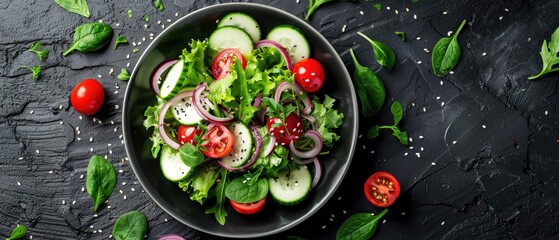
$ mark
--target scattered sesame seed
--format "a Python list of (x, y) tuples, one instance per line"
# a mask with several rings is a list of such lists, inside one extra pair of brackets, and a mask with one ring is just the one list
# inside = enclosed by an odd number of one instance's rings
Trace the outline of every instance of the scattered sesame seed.
[(326, 227), (326, 225), (324, 225), (323, 224), (322, 229), (325, 229)]
[(385, 219), (381, 222), (384, 224), (385, 224), (387, 220)]
[(136, 44), (139, 46), (143, 43), (140, 41)]
[(176, 18), (179, 14), (177, 11), (175, 14), (175, 16)]
[(84, 118), (80, 115), (78, 118), (81, 120)]
[(75, 205), (76, 201), (74, 201), (76, 200), (72, 201), (72, 205)]
[(436, 100), (438, 100), (442, 97), (438, 96), (437, 95)]
[(118, 27), (120, 26), (120, 23), (116, 23), (115, 26)]
[(34, 112), (34, 110), (32, 110), (28, 113), (33, 114)]
[(409, 140), (410, 143), (413, 142), (413, 138), (410, 137)]
[(157, 24), (160, 25), (161, 23), (161, 21), (157, 21)]
[(146, 38), (144, 37), (142, 37), (142, 41), (146, 41)]
[(163, 220), (166, 222), (168, 222), (168, 219), (166, 218)]
[(119, 110), (118, 109), (120, 108), (119, 105), (115, 105), (115, 107), (114, 105), (115, 109)]
[(456, 144), (457, 142), (458, 141), (453, 141), (452, 144)]
[(422, 64), (422, 61), (417, 61), (417, 64)]
[(395, 14), (397, 14), (398, 16), (399, 12), (398, 10), (397, 10), (395, 10)]
[(420, 150), (423, 151), (424, 151), (424, 147), (421, 147)]
[(409, 146), (410, 151), (411, 150), (415, 148), (413, 146)]
[(113, 207), (109, 205), (109, 206), (106, 207), (109, 209), (111, 209)]
[(93, 141), (93, 137), (90, 137), (89, 140), (91, 143)]
[(89, 227), (92, 229), (95, 227), (92, 225)]
[(102, 75), (98, 74), (98, 78), (102, 78)]
[(127, 54), (126, 57), (128, 60), (130, 58), (130, 54)]
[(19, 186), (23, 185), (18, 181), (17, 184)]
[(346, 210), (342, 210), (343, 215), (344, 214), (347, 214)]
[(79, 137), (76, 138), (78, 139), (76, 140), (81, 141), (81, 138)]
[(425, 48), (423, 50), (425, 51), (423, 52), (430, 53), (429, 49)]
[(329, 221), (333, 222), (335, 220), (333, 218), (329, 218)]
[(108, 75), (111, 75), (114, 71), (114, 69), (112, 68), (110, 69), (109, 70)]
[(126, 186), (126, 182), (122, 182), (123, 187), (125, 184)]
[(445, 221), (442, 221), (441, 224), (441, 226), (445, 224)]
[(65, 205), (66, 203), (66, 201), (64, 200), (62, 200), (62, 205)]
[(423, 139), (424, 137), (425, 136), (421, 135), (420, 134), (419, 139)]
[(131, 192), (132, 190), (134, 193), (135, 189), (136, 188), (131, 188)]
[(483, 54), (482, 52), (482, 56), (486, 56), (487, 55), (485, 51)]
[(454, 75), (454, 71), (453, 71), (448, 72), (452, 75), (453, 73)]
[(359, 12), (361, 13), (359, 14), (364, 15), (364, 12), (362, 11)]
[(144, 28), (148, 28), (150, 26), (148, 24), (144, 24)]
[(421, 154), (418, 152), (417, 152), (414, 154), (418, 157), (416, 158), (421, 158)]
[(385, 8), (388, 10), (392, 9), (388, 6)]
[(171, 19), (167, 19), (167, 22), (172, 22), (172, 20)]
[(502, 20), (503, 18), (503, 16), (501, 16), (497, 19)]
[(344, 24), (342, 28), (342, 32), (345, 32), (346, 28), (347, 25)]
[(414, 19), (417, 19), (417, 15), (415, 13), (414, 15)]
[(100, 229), (97, 231), (100, 233), (102, 233), (102, 230)]
[(54, 172), (51, 170), (50, 169), (49, 174), (52, 174)]
[(404, 156), (407, 156), (408, 154), (408, 152), (406, 152), (405, 151)]
[(134, 43), (133, 41), (132, 44), (135, 48), (136, 44), (135, 41)]
[(421, 37), (418, 36), (417, 38), (416, 36), (416, 40), (421, 40)]
[(84, 186), (83, 188), (82, 186), (81, 191), (84, 192), (85, 190)]
[(506, 8), (504, 10), (507, 12), (510, 10)]
[(343, 199), (342, 198), (342, 196), (340, 196), (336, 199), (339, 200)]
[(90, 152), (93, 152), (93, 148), (90, 148)]
[(101, 20), (98, 20), (99, 23), (103, 23), (103, 20), (99, 19)]
[(453, 31), (448, 31), (447, 34), (449, 36), (451, 36), (453, 33)]
[(548, 111), (547, 110), (543, 113), (547, 116), (548, 115)]
[(435, 166), (437, 164), (434, 162), (432, 162), (431, 165)]
[(444, 10), (443, 15), (447, 15), (448, 13), (449, 12), (445, 11)]
[(128, 69), (130, 66), (130, 62), (128, 62), (126, 66)]
[(82, 173), (80, 176), (80, 179), (83, 179), (84, 177), (84, 175)]
[(427, 111), (425, 106), (424, 108), (423, 106), (423, 112), (426, 112)]
[(413, 102), (411, 103), (412, 107), (415, 107), (417, 105)]
[(441, 102), (441, 106), (444, 106), (445, 104), (445, 102)]
[(97, 230), (94, 230), (93, 232), (94, 234), (97, 233)]
[(38, 154), (41, 152), (37, 149), (36, 152)]
[(371, 150), (370, 153), (373, 154), (376, 152), (373, 150)]
[(152, 37), (155, 35), (152, 33), (150, 33), (149, 36)]
[(441, 86), (445, 84), (444, 83), (441, 79), (440, 84)]
[(404, 216), (407, 214), (405, 212), (401, 212), (401, 215)]
[(127, 198), (126, 194), (125, 196), (124, 194), (123, 199), (126, 200)]
[(485, 130), (486, 126), (487, 125), (482, 125), (482, 129), (483, 127)]
[(163, 25), (162, 23), (161, 28), (164, 29), (165, 27), (164, 23)]

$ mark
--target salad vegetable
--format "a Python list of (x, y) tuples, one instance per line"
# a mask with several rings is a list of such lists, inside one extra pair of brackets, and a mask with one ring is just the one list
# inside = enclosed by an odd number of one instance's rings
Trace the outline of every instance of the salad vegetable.
[[(292, 25), (280, 25), (273, 28), (263, 41), (257, 21), (245, 13), (230, 13), (219, 21), (217, 29), (205, 40), (192, 40), (178, 59), (162, 62), (153, 72), (151, 86), (158, 99), (156, 104), (146, 108), (144, 126), (152, 132), (152, 156), (160, 160), (161, 171), (166, 178), (178, 184), (180, 188), (189, 194), (190, 199), (204, 205), (212, 201), (214, 205), (205, 212), (214, 215), (220, 224), (224, 224), (227, 213), (225, 208), (229, 203), (239, 214), (256, 214), (265, 207), (268, 194), (279, 205), (293, 205), (303, 202), (320, 180), (322, 165), (317, 156), (324, 151), (323, 146), (330, 147), (341, 137), (335, 131), (341, 125), (344, 115), (334, 108), (335, 98), (319, 93), (327, 78), (323, 66), (316, 60), (311, 58), (310, 46), (303, 33)], [(319, 94), (311, 97), (310, 92)]]
[(22, 225), (18, 225), (12, 230), (10, 236), (5, 240), (14, 240), (23, 238), (26, 234), (27, 233), (27, 229), (26, 227)]

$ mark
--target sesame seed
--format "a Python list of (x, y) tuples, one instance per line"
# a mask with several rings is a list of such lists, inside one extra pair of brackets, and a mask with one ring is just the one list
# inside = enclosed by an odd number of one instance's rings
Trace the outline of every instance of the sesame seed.
[(424, 108), (423, 106), (423, 112), (426, 112), (427, 111), (425, 106)]
[(421, 147), (420, 150), (423, 151), (424, 151), (424, 147)]
[(76, 138), (78, 139), (76, 140), (81, 141), (81, 138), (79, 137)]
[(19, 186), (23, 185), (18, 181), (17, 184)]
[(75, 205), (76, 201), (74, 201), (76, 200), (72, 201), (72, 205)]
[(325, 229), (326, 227), (326, 225), (324, 225), (323, 224), (322, 229)]
[(497, 19), (502, 20), (503, 18), (503, 16), (501, 16)]
[(64, 200), (62, 200), (62, 205), (65, 205), (66, 203), (66, 201)]
[(90, 152), (93, 152), (93, 148), (90, 148)]
[(487, 55), (485, 51), (483, 54), (482, 52), (482, 56), (486, 56)]
[(38, 154), (41, 152), (37, 149), (36, 152)]
[(448, 13), (449, 12), (445, 11), (444, 10), (443, 15), (447, 15)]
[(388, 10), (392, 9), (388, 6), (385, 8)]
[(113, 107), (117, 110), (120, 108), (119, 105), (116, 105)]
[(414, 154), (418, 157), (416, 158), (421, 158), (421, 154), (418, 152), (417, 152)]
[(444, 106), (445, 104), (445, 102), (441, 102), (441, 106)]
[(437, 164), (434, 162), (432, 162), (431, 165), (435, 166)]
[(418, 36), (417, 38), (416, 36), (416, 40), (421, 40), (421, 37)]
[(454, 31), (448, 31), (447, 34), (449, 36), (451, 36), (453, 32)]
[(123, 194), (123, 191), (121, 190), (118, 191), (120, 192), (118, 193)]
[(387, 220), (385, 219), (381, 222), (384, 224), (385, 224)]
[(131, 45), (136, 46), (136, 43), (134, 42), (131, 43), (133, 44)]
[(410, 137), (409, 140), (410, 143), (413, 142), (413, 138)]
[(163, 220), (166, 222), (168, 222), (168, 219), (166, 218)]
[(408, 154), (408, 152), (406, 152), (405, 151), (404, 156), (407, 156)]
[(482, 125), (482, 128), (486, 129), (484, 128), (488, 127), (486, 125)]
[(126, 194), (125, 196), (124, 194), (123, 199), (126, 200), (127, 198)]
[(83, 188), (82, 186), (81, 191), (84, 192), (85, 190), (84, 186)]
[(109, 70), (108, 75), (111, 75), (114, 71), (114, 69), (112, 68), (110, 69)]
[(414, 19), (417, 19), (417, 15), (415, 13), (414, 15)]
[(179, 14), (177, 11), (175, 14), (175, 16), (176, 18)]
[(440, 84), (441, 86), (445, 84), (444, 83), (441, 79)]
[(144, 24), (144, 28), (148, 28), (150, 26), (148, 24)]
[(62, 121), (60, 121), (60, 125), (63, 125), (65, 123)]
[(454, 74), (454, 71), (450, 71), (449, 74), (452, 74), (450, 75)]
[(442, 97), (438, 96), (437, 95), (436, 100), (438, 100)]
[(118, 27), (120, 26), (120, 23), (116, 23), (115, 26)]
[(443, 220), (441, 223), (441, 226), (445, 224), (445, 222)]
[(361, 13), (359, 14), (364, 15), (364, 12), (362, 11), (359, 12)]
[(456, 144), (457, 142), (458, 141), (453, 141), (452, 144)]
[(397, 14), (398, 16), (399, 12), (398, 10), (397, 10), (395, 10), (395, 14)]
[(102, 74), (101, 76), (99, 73), (98, 78), (102, 78)]
[(132, 190), (134, 193), (135, 189), (136, 188), (131, 188), (131, 192)]
[(100, 229), (97, 231), (100, 233), (102, 233), (102, 230)]
[(422, 139), (425, 137), (422, 135), (420, 135), (419, 138)]
[(423, 48), (424, 52), (429, 53), (430, 52), (429, 49), (425, 48), (424, 49)]
[(403, 216), (405, 216), (407, 214), (404, 212), (399, 213)]
[(126, 186), (126, 182), (122, 182), (123, 187), (125, 184)]
[(111, 209), (113, 207), (109, 205), (109, 206), (106, 207), (109, 209)]
[(83, 179), (84, 177), (84, 175), (82, 173), (80, 176), (80, 179)]
[(548, 115), (548, 111), (547, 110), (543, 113), (547, 116)]
[(28, 113), (33, 114), (34, 112), (34, 110), (32, 110)]
[(95, 227), (92, 225), (89, 227), (92, 229)]
[(409, 146), (410, 151), (411, 150), (415, 148), (413, 146)]
[(130, 54), (127, 54), (126, 57), (128, 60), (130, 58)]
[(51, 170), (50, 169), (49, 174), (52, 174), (54, 172)]
[(130, 66), (130, 62), (128, 62), (126, 66), (128, 69)]
[(417, 64), (422, 64), (422, 61), (417, 61)]
[(344, 24), (342, 28), (342, 32), (345, 32), (346, 26), (348, 26)]
[(91, 143), (93, 141), (93, 137), (90, 137), (89, 140)]
[(161, 28), (164, 29), (165, 27), (164, 23), (163, 25), (162, 23)]

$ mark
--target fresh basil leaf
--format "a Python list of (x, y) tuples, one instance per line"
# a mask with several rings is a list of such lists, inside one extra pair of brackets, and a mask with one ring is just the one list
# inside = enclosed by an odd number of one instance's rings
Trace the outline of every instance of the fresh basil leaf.
[(395, 34), (400, 37), (401, 41), (404, 42), (405, 42), (406, 38), (406, 33), (401, 31), (396, 31)]
[(381, 11), (381, 10), (383, 6), (381, 3), (377, 3), (373, 4), (373, 6), (377, 11)]
[(150, 17), (148, 15), (144, 15), (144, 20), (147, 24), (150, 20)]
[(256, 170), (255, 172), (251, 173), (246, 173), (242, 176), (248, 181), (245, 183), (251, 186), (256, 184), (257, 183), (262, 172), (261, 168), (260, 170)]
[(457, 64), (461, 56), (461, 48), (457, 38), (462, 29), (466, 23), (464, 19), (462, 23), (456, 32), (450, 37), (444, 37), (439, 40), (434, 47), (432, 53), (432, 68), (435, 75), (439, 77), (443, 77), (447, 75)]
[(379, 135), (379, 126), (373, 126), (368, 132), (367, 137), (371, 139), (374, 138), (378, 137)]
[(409, 145), (408, 138), (408, 136), (406, 132), (401, 132), (398, 128), (397, 131), (395, 131), (391, 134), (399, 140), (401, 144), (405, 145)]
[(95, 154), (90, 160), (88, 166), (87, 171), (86, 188), (89, 195), (92, 199), (94, 204), (94, 211), (96, 212), (99, 206), (110, 196), (113, 191), (116, 184), (116, 172), (114, 166), (110, 163), (104, 158)]
[(388, 209), (384, 209), (382, 212), (377, 215), (372, 215), (369, 213), (358, 213), (351, 216), (342, 223), (336, 234), (336, 240), (365, 240), (369, 239), (373, 236), (376, 231), (378, 223), (383, 216), (388, 212)]
[(128, 18), (132, 18), (133, 16), (133, 11), (130, 9), (129, 8), (127, 12)]
[(26, 235), (27, 231), (27, 229), (26, 227), (22, 225), (18, 225), (17, 227), (13, 229), (10, 235), (6, 240), (14, 240), (22, 238)]
[(532, 80), (539, 78), (548, 73), (559, 71), (559, 66), (556, 65), (559, 64), (559, 56), (558, 58), (559, 50), (559, 29), (558, 27), (552, 35), (549, 44), (545, 39), (543, 42), (540, 53), (542, 60), (542, 70), (536, 75), (531, 76), (527, 79)]
[(67, 11), (81, 15), (89, 19), (90, 15), (88, 4), (86, 0), (55, 0), (56, 3)]
[(71, 47), (63, 53), (63, 57), (67, 55), (75, 50), (82, 52), (90, 52), (98, 50), (102, 48), (108, 44), (111, 40), (112, 35), (113, 31), (112, 27), (104, 23), (95, 22), (97, 23), (86, 23), (79, 26), (75, 29), (74, 36), (74, 41)]
[(121, 35), (119, 35), (116, 40), (114, 46), (115, 51), (117, 47), (117, 46), (121, 44), (125, 44), (128, 43), (128, 42), (125, 36)]
[(365, 117), (369, 117), (375, 115), (382, 107), (384, 103), (386, 94), (384, 85), (379, 78), (375, 75), (373, 71), (366, 67), (360, 65), (355, 56), (352, 49), (350, 49), (351, 55), (355, 64), (355, 70), (354, 75), (355, 87), (357, 91), (359, 97), (361, 101), (362, 108), (362, 112)]
[(368, 41), (369, 41), (373, 48), (373, 53), (377, 62), (384, 67), (389, 68), (387, 69), (392, 69), (393, 66), (395, 61), (395, 54), (393, 50), (388, 46), (378, 41), (373, 40), (364, 34), (360, 32), (356, 32), (360, 35)]
[(401, 121), (403, 114), (402, 106), (398, 101), (394, 101), (391, 107), (391, 111), (393, 115), (394, 119), (394, 125), (396, 125)]
[(266, 197), (269, 188), (267, 179), (259, 179), (255, 185), (250, 185), (246, 183), (250, 180), (247, 180), (243, 175), (231, 181), (227, 186), (225, 191), (225, 195), (230, 199), (236, 202), (241, 203), (250, 203), (258, 201)]
[(154, 0), (153, 3), (154, 6), (160, 11), (164, 11), (165, 8), (163, 3), (162, 0)]
[(332, 0), (310, 0), (309, 2), (309, 6), (305, 19), (308, 20), (313, 13), (323, 4), (326, 3), (334, 1)]
[(139, 52), (139, 49), (138, 48), (134, 48), (133, 51), (133, 53), (135, 53)]
[(197, 166), (204, 161), (204, 155), (199, 151), (197, 147), (190, 143), (186, 143), (179, 148), (179, 153), (182, 161), (188, 166), (192, 168)]
[(37, 80), (40, 77), (41, 67), (42, 66), (38, 65), (36, 66), (31, 67), (27, 66), (22, 66), (19, 68), (25, 68), (31, 70), (32, 72), (33, 79)]
[(221, 225), (225, 225), (225, 218), (227, 215), (227, 213), (224, 206), (224, 202), (226, 201), (225, 191), (226, 187), (228, 184), (228, 172), (227, 170), (222, 168), (220, 171), (221, 177), (221, 181), (216, 185), (214, 192), (215, 190), (216, 201), (215, 205), (208, 209), (205, 213), (208, 214), (214, 214), (216, 219)]
[(143, 212), (137, 211), (131, 211), (119, 217), (115, 224), (113, 228), (112, 234), (114, 239), (119, 240), (139, 240), (144, 239), (147, 232), (148, 226), (148, 222), (146, 217)]
[(122, 68), (120, 72), (117, 76), (118, 79), (122, 81), (128, 81), (130, 78), (130, 76), (128, 72), (125, 68)]
[(41, 44), (40, 42), (37, 42), (33, 43), (28, 51), (29, 51), (37, 55), (39, 61), (43, 61), (47, 59), (49, 54), (49, 50), (48, 49), (44, 49), (40, 50), (41, 46)]

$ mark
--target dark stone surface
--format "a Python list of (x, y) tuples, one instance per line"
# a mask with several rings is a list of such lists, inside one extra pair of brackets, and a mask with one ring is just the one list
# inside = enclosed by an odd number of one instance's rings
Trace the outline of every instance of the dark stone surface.
[[(399, 178), (403, 190), (401, 196), (377, 231), (374, 239), (559, 239), (559, 201), (557, 173), (559, 169), (559, 82), (555, 73), (537, 81), (527, 81), (528, 76), (539, 71), (541, 66), (539, 51), (543, 39), (547, 39), (559, 24), (558, 6), (554, 0), (528, 1), (466, 1), (422, 0), (415, 4), (410, 1), (380, 1), (384, 6), (381, 12), (374, 9), (371, 2), (362, 1), (329, 3), (320, 8), (308, 22), (317, 29), (333, 44), (351, 73), (354, 69), (347, 50), (354, 47), (361, 62), (375, 70), (380, 68), (372, 61), (371, 46), (355, 33), (360, 31), (391, 46), (396, 52), (397, 62), (393, 70), (380, 69), (376, 72), (386, 85), (389, 101), (398, 100), (405, 106), (403, 125), (413, 140), (411, 147), (403, 147), (386, 133), (374, 140), (361, 139), (350, 171), (333, 199), (318, 213), (302, 225), (275, 238), (291, 235), (317, 239), (333, 239), (337, 228), (351, 214), (357, 212), (380, 212), (365, 200), (362, 191), (363, 181), (376, 170), (388, 170)], [(134, 54), (132, 44), (88, 54), (76, 53), (64, 58), (60, 55), (71, 43), (72, 30), (80, 23), (102, 20), (139, 45), (140, 52), (150, 43), (149, 33), (157, 35), (165, 26), (192, 11), (221, 1), (199, 1), (163, 0), (166, 10), (160, 13), (147, 1), (89, 1), (91, 19), (65, 12), (52, 1), (5, 0), (0, 8), (0, 69), (1, 91), (0, 114), (0, 220), (0, 236), (5, 237), (16, 223), (26, 225), (33, 239), (108, 239), (117, 216), (132, 210), (142, 210), (149, 218), (149, 240), (168, 233), (179, 233), (190, 239), (214, 239), (209, 235), (194, 231), (170, 218), (141, 189), (128, 163), (120, 137), (121, 106), (126, 83), (116, 79), (119, 70), (129, 63), (133, 66), (140, 53)], [(119, 172), (117, 186), (108, 203), (94, 216), (89, 196), (83, 190), (88, 160), (93, 153), (107, 156)], [(461, 60), (453, 74), (441, 79), (433, 76), (430, 69), (430, 51), (440, 37), (457, 28), (463, 18), (470, 22), (458, 39), (463, 48)], [(90, 117), (76, 113), (69, 105), (68, 94), (77, 82), (86, 77), (98, 78), (106, 89), (107, 98), (101, 114)], [(35, 56), (26, 50), (34, 41), (39, 41), (52, 52), (44, 64), (40, 80), (34, 81), (28, 72), (19, 66), (40, 64)], [(270, 1), (256, 1), (277, 7), (303, 18), (309, 1), (282, 0)], [(389, 123), (392, 117), (386, 106), (377, 117), (360, 119), (362, 135), (375, 123)], [(408, 38), (407, 42), (401, 43), (393, 31), (406, 31)], [(151, 19), (146, 29), (142, 18), (146, 13)], [(130, 8), (135, 12), (131, 20), (125, 12)]]

